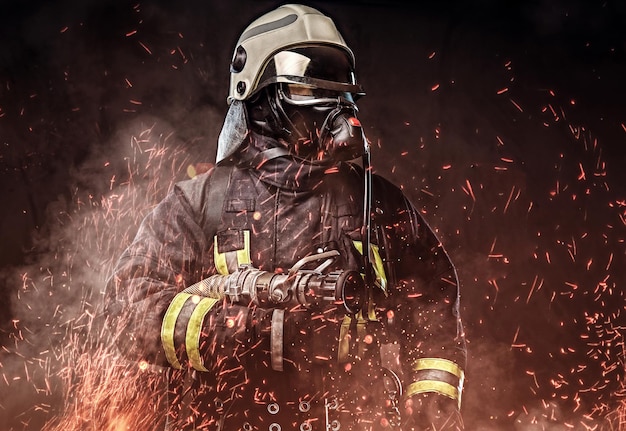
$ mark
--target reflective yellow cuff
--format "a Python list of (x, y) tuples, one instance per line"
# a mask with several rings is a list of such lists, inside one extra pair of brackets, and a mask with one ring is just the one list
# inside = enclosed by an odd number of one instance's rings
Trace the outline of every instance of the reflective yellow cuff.
[(185, 342), (186, 346), (186, 350), (191, 366), (198, 371), (209, 371), (204, 366), (204, 364), (200, 354), (200, 341), (201, 331), (205, 317), (210, 310), (219, 300), (212, 298), (202, 298), (194, 309), (188, 322)]
[(161, 339), (166, 358), (172, 367), (180, 370), (182, 367), (176, 355), (176, 349), (174, 343), (174, 335), (176, 322), (181, 311), (185, 303), (192, 295), (187, 293), (178, 293), (173, 299), (166, 312), (162, 323), (161, 334)]
[(405, 395), (408, 398), (414, 395), (422, 393), (434, 392), (448, 397), (454, 400), (459, 400), (459, 390), (451, 384), (442, 381), (426, 380), (410, 383), (407, 389)]
[(461, 398), (464, 382), (464, 372), (455, 362), (441, 358), (421, 358), (416, 360), (413, 367), (415, 371), (438, 371), (447, 373), (457, 378), (459, 382), (457, 386), (447, 382), (438, 380), (420, 380), (413, 383), (408, 387), (406, 395), (408, 397), (420, 393), (435, 392), (453, 399), (457, 401), (460, 409)]
[(414, 368), (415, 371), (424, 370), (438, 370), (445, 371), (449, 373), (454, 375), (462, 381), (464, 377), (464, 373), (462, 369), (455, 363), (451, 361), (446, 359), (436, 358), (422, 358), (415, 361)]

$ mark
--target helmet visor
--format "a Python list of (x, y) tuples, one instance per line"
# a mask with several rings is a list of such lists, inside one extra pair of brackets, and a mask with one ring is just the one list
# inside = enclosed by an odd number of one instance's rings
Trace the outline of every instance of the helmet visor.
[(349, 59), (340, 49), (328, 46), (307, 46), (288, 49), (279, 52), (272, 56), (261, 75), (257, 90), (273, 83), (299, 84), (319, 89), (352, 94), (354, 98), (365, 94), (361, 86), (357, 85), (353, 68)]
[(314, 106), (329, 105), (334, 106), (340, 103), (354, 105), (354, 99), (352, 93), (347, 92), (343, 92), (299, 84), (279, 84), (278, 91), (279, 97), (291, 105), (306, 106), (316, 105)]

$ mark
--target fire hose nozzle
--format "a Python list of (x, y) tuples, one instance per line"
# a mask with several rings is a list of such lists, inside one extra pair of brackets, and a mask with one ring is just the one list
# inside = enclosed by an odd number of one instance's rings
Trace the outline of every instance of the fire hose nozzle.
[[(331, 306), (343, 305), (347, 313), (355, 314), (360, 311), (365, 293), (365, 285), (360, 273), (352, 270), (341, 270), (324, 273), (338, 255), (339, 251), (333, 250), (303, 258), (294, 264), (287, 274), (277, 274), (259, 270), (249, 265), (243, 265), (234, 273), (227, 275), (214, 275), (186, 289), (185, 292), (211, 297), (222, 298), (226, 297), (232, 302), (246, 304), (252, 303), (265, 308), (290, 308), (297, 305), (313, 309), (321, 309)], [(311, 270), (303, 269), (308, 264), (324, 260), (321, 264)]]

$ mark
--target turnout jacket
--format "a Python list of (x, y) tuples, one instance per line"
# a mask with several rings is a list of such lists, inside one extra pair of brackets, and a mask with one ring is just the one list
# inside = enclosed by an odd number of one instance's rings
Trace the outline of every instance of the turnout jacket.
[[(423, 219), (399, 189), (378, 175), (373, 176), (370, 262), (376, 279), (364, 311), (350, 316), (340, 304), (329, 304), (321, 309), (264, 307), (226, 297), (206, 297), (184, 289), (215, 274), (233, 273), (243, 264), (272, 273), (285, 273), (300, 259), (323, 251), (338, 250), (339, 256), (328, 270), (355, 270), (362, 274), (363, 170), (346, 162), (330, 168), (304, 168), (286, 156), (256, 164), (226, 161), (208, 173), (180, 183), (143, 221), (133, 242), (122, 255), (109, 282), (110, 304), (108, 309), (121, 351), (129, 358), (168, 367), (168, 430), (367, 430), (390, 429), (402, 419), (405, 429), (421, 429), (418, 421), (431, 417), (410, 401), (419, 398), (423, 409), (459, 409), (465, 359), (465, 346), (458, 309), (459, 293), (455, 271), (444, 249)], [(239, 153), (244, 160), (257, 160)]]

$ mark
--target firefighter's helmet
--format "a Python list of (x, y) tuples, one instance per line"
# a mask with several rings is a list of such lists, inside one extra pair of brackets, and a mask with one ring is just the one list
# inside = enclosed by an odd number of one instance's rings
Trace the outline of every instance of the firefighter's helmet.
[(356, 82), (354, 71), (354, 56), (331, 19), (313, 8), (301, 5), (287, 4), (269, 12), (255, 20), (246, 28), (237, 42), (230, 69), (230, 85), (228, 102), (247, 100), (263, 88), (273, 83), (284, 83), (304, 85), (321, 89), (360, 95), (364, 92)]
[(274, 158), (288, 154), (304, 161), (324, 164), (356, 158), (367, 149), (367, 143), (360, 124), (356, 118), (355, 100), (364, 94), (363, 89), (356, 83), (354, 55), (331, 19), (312, 7), (289, 4), (279, 7), (255, 20), (244, 30), (237, 43), (230, 67), (229, 110), (219, 137), (216, 159), (218, 163), (234, 154), (245, 140), (250, 130), (270, 136), (286, 145), (283, 152), (272, 152)]

